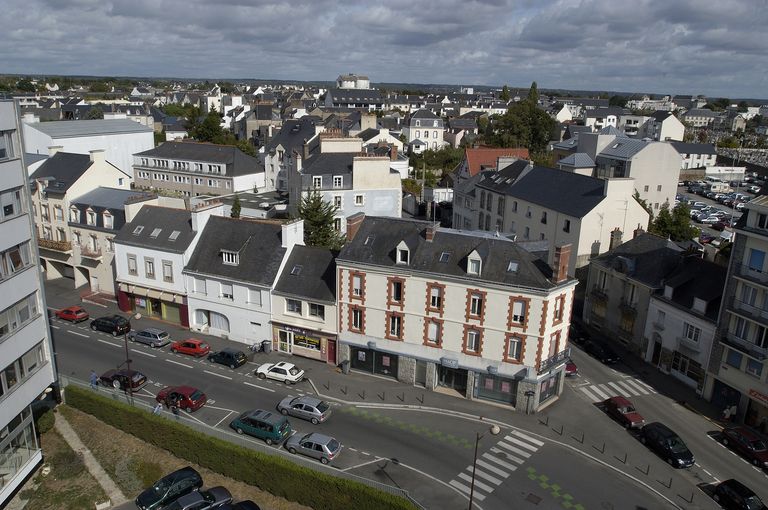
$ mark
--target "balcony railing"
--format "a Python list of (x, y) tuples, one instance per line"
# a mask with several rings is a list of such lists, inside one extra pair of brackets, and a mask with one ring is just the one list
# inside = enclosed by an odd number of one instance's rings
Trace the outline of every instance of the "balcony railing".
[(768, 272), (750, 267), (750, 266), (745, 264), (736, 265), (736, 271), (739, 276), (743, 276), (762, 283), (768, 284)]
[(100, 259), (102, 256), (102, 248), (97, 248), (95, 249), (91, 247), (85, 246), (81, 246), (80, 251), (82, 257), (93, 259)]
[(570, 358), (571, 348), (566, 348), (566, 349), (542, 361), (539, 366), (538, 372), (542, 373), (559, 364), (564, 362)]
[(768, 349), (759, 346), (747, 340), (737, 337), (734, 333), (728, 332), (721, 338), (721, 342), (754, 358), (763, 361), (768, 357)]
[(733, 310), (737, 310), (743, 312), (751, 318), (768, 324), (768, 310), (764, 310), (758, 307), (754, 306), (732, 297), (730, 301), (730, 306)]
[(599, 287), (595, 286), (594, 286), (591, 291), (591, 295), (598, 300), (605, 301), (607, 301), (608, 297), (608, 296), (605, 290)]
[(38, 244), (40, 248), (56, 251), (63, 252), (72, 252), (72, 245), (70, 241), (60, 241), (50, 240), (42, 238), (38, 238)]

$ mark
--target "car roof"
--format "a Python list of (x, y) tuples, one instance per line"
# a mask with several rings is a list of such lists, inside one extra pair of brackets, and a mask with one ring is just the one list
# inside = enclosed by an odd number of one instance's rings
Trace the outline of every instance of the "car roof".
[(329, 436), (317, 432), (313, 432), (308, 435), (308, 439), (316, 443), (323, 444), (327, 444), (334, 439)]
[(295, 367), (295, 365), (291, 363), (287, 362), (279, 362), (273, 365), (276, 367), (277, 367), (289, 369)]
[(310, 405), (315, 406), (315, 407), (321, 403), (322, 403), (322, 400), (312, 396), (305, 395), (297, 398), (296, 397), (296, 401), (301, 403)]
[(735, 426), (726, 427), (725, 431), (733, 431), (750, 441), (763, 439), (760, 435), (748, 427), (739, 425)]
[(615, 403), (619, 406), (632, 406), (633, 404), (626, 397), (622, 396), (614, 396), (609, 398), (609, 400), (613, 401)]
[(193, 393), (199, 389), (189, 386), (184, 385), (180, 386), (170, 386), (163, 389), (169, 392), (174, 392), (184, 394), (189, 394)]
[(661, 435), (668, 437), (677, 436), (670, 428), (663, 424), (659, 422), (653, 422), (644, 426), (652, 429), (656, 429)]
[(220, 352), (224, 352), (232, 354), (235, 354), (242, 353), (242, 352), (236, 349), (228, 347), (222, 348)]
[(158, 328), (150, 327), (149, 328), (145, 328), (140, 332), (145, 332), (159, 334), (166, 333), (165, 331)]
[(255, 418), (274, 424), (279, 423), (286, 420), (286, 418), (280, 414), (269, 411), (257, 409), (247, 413), (247, 417)]
[(756, 494), (752, 490), (747, 487), (742, 483), (735, 479), (724, 480), (720, 485), (727, 486), (742, 496), (751, 496)]

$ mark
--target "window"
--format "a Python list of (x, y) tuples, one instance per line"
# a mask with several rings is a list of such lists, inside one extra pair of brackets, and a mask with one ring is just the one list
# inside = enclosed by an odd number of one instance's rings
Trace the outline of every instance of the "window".
[(480, 274), (481, 266), (481, 261), (478, 259), (470, 259), (469, 262), (469, 273), (473, 274), (478, 275)]
[(146, 278), (150, 279), (154, 279), (155, 277), (155, 273), (154, 260), (152, 259), (145, 259), (145, 274)]
[(768, 215), (764, 214), (758, 214), (755, 222), (757, 227), (763, 229), (764, 229), (768, 228)]
[(324, 305), (313, 303), (309, 303), (309, 313), (310, 317), (315, 317), (324, 320), (325, 318), (325, 309)]
[(522, 357), (523, 338), (517, 335), (507, 335), (505, 357), (506, 355), (506, 361), (514, 361), (521, 362)]
[[(138, 275), (137, 268), (137, 260), (135, 255), (128, 255), (127, 258), (128, 271), (129, 275), (136, 276)], [(78, 240), (79, 238), (79, 233), (78, 235)]]
[(260, 290), (248, 289), (248, 303), (258, 305), (256, 306), (261, 306), (261, 294)]
[(741, 353), (733, 349), (728, 349), (728, 352), (726, 356), (726, 363), (729, 365), (738, 369), (740, 369), (743, 356)]
[(390, 304), (403, 304), (403, 281), (396, 279), (389, 279), (389, 290)]
[(760, 379), (762, 372), (763, 362), (748, 358), (747, 363), (745, 368), (745, 372)]
[(665, 321), (665, 312), (661, 310), (657, 310), (657, 317), (656, 324), (663, 326)]
[(416, 130), (415, 133), (415, 138), (420, 138), (421, 136), (420, 130)]
[(41, 216), (43, 221), (48, 222), (50, 221), (50, 213), (49, 206), (47, 205), (41, 205)]
[(228, 283), (222, 283), (221, 286), (221, 297), (224, 299), (233, 300), (233, 285)]
[(401, 264), (408, 264), (409, 260), (409, 251), (406, 249), (398, 249), (398, 258), (397, 262)]
[(657, 192), (661, 192), (662, 190), (662, 185), (657, 185)]
[(354, 198), (354, 202), (356, 206), (363, 206), (364, 204), (364, 195), (360, 194), (356, 194)]
[(333, 203), (335, 208), (341, 209), (342, 207), (342, 197), (340, 196), (334, 196), (333, 199)]
[(650, 186), (646, 185), (644, 187), (644, 192), (649, 192), (649, 187)]
[(363, 283), (361, 275), (352, 275), (352, 295), (358, 297), (363, 297)]
[(0, 160), (10, 159), (14, 157), (14, 149), (12, 136), (12, 131), (0, 131)]
[(207, 293), (206, 284), (206, 280), (204, 279), (198, 278), (194, 278), (194, 291), (197, 293), (205, 294)]
[(54, 215), (55, 219), (59, 221), (63, 221), (63, 210), (61, 206), (54, 206)]
[(566, 219), (564, 221), (563, 227), (563, 231), (567, 233), (569, 233), (571, 224), (570, 225), (570, 220)]
[(558, 296), (554, 302), (554, 322), (557, 323), (562, 322), (564, 314), (565, 296)]
[(143, 231), (144, 227), (142, 226), (138, 226), (132, 231), (133, 235), (139, 235)]
[(301, 314), (302, 312), (302, 303), (300, 300), (290, 299), (286, 299), (286, 312), (290, 313)]
[(108, 238), (106, 239), (107, 247), (107, 251), (111, 253), (114, 253), (114, 242), (113, 238)]
[(684, 335), (686, 339), (693, 342), (698, 343), (701, 333), (701, 329), (690, 324), (686, 322), (684, 324)]
[(529, 207), (528, 205), (525, 216), (528, 218), (530, 218), (532, 217), (532, 213), (530, 205)]
[(96, 224), (96, 214), (93, 210), (88, 210), (86, 213), (87, 223), (88, 225), (95, 226)]
[(352, 308), (351, 311), (350, 329), (357, 331), (362, 331), (363, 327), (363, 310), (359, 308)]
[(17, 302), (11, 306), (0, 312), (0, 338), (5, 336), (22, 327), (31, 320), (37, 317), (39, 308), (37, 294), (33, 293)]
[(222, 258), (224, 264), (229, 265), (239, 265), (239, 255), (237, 252), (226, 250), (221, 250)]
[(114, 227), (114, 219), (113, 217), (110, 213), (106, 212), (103, 215), (103, 219), (104, 227), (109, 229), (113, 229)]
[(529, 239), (530, 235), (530, 228), (526, 226), (524, 230), (524, 237), (525, 239)]
[(749, 269), (759, 272), (762, 272), (764, 266), (765, 252), (758, 250), (754, 249), (750, 249), (749, 256), (749, 260), (748, 265)]
[(162, 261), (163, 275), (163, 281), (169, 283), (173, 283), (173, 273), (172, 262), (168, 261)]
[(315, 188), (321, 188), (322, 184), (322, 176), (313, 176), (312, 180), (314, 189)]
[(403, 323), (403, 319), (402, 315), (391, 312), (387, 312), (388, 321), (387, 334), (387, 338), (401, 340), (403, 331), (402, 328)]
[(480, 349), (480, 335), (479, 331), (472, 329), (468, 329), (466, 335), (466, 343), (465, 350), (470, 353), (478, 353)]
[(173, 231), (169, 236), (169, 240), (172, 241), (176, 241), (179, 235), (180, 235), (180, 231)]
[(338, 232), (340, 232), (342, 227), (342, 218), (338, 217), (335, 217), (334, 220), (334, 229)]
[(443, 297), (443, 287), (435, 285), (429, 285), (429, 309), (432, 311), (442, 311)]
[(441, 322), (433, 320), (429, 320), (427, 323), (427, 328), (426, 341), (431, 344), (440, 345), (441, 341), (442, 333), (442, 326)]
[(333, 187), (336, 188), (341, 188), (343, 184), (343, 180), (342, 176), (333, 176)]
[(512, 303), (512, 315), (511, 319), (513, 324), (521, 325), (525, 324), (527, 311), (527, 301), (517, 300)]
[(497, 202), (497, 214), (502, 215), (503, 215), (504, 209), (504, 198), (503, 196), (499, 196)]
[(513, 201), (512, 206), (512, 212), (517, 212), (518, 208), (518, 203), (517, 201)]
[(160, 228), (156, 228), (151, 232), (150, 237), (154, 239), (158, 238), (163, 229)]
[(437, 131), (433, 131), (433, 138), (438, 138), (438, 133)]
[(547, 224), (547, 213), (546, 211), (542, 211), (541, 223), (546, 224)]
[(749, 322), (741, 317), (735, 317), (733, 332), (732, 332), (734, 336), (738, 338), (746, 341), (749, 334)]
[(472, 294), (470, 298), (470, 306), (469, 315), (477, 318), (481, 317), (483, 313), (483, 295), (479, 294)]
[(484, 209), (485, 207), (486, 194), (485, 191), (481, 191), (480, 200), (480, 209)]

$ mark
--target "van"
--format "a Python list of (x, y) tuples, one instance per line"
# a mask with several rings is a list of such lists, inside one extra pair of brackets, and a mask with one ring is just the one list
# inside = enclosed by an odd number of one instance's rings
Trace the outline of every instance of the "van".
[(286, 417), (279, 413), (262, 410), (245, 411), (230, 423), (230, 427), (234, 429), (238, 434), (246, 434), (263, 440), (269, 445), (282, 443), (291, 433), (292, 429), (290, 424)]

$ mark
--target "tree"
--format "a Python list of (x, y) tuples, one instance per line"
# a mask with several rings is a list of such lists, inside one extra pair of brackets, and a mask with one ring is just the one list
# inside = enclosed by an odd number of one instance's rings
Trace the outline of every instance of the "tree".
[(303, 197), (299, 205), (298, 216), (304, 220), (304, 241), (309, 246), (315, 246), (328, 248), (334, 250), (339, 250), (343, 245), (345, 240), (343, 235), (335, 229), (334, 222), (335, 216), (339, 209), (329, 202), (324, 201), (322, 197), (317, 191), (313, 190)]
[(718, 141), (717, 146), (721, 148), (739, 148), (739, 143), (736, 137), (732, 136), (726, 136)]
[(534, 105), (537, 105), (539, 101), (539, 95), (537, 87), (537, 83), (534, 81), (531, 85), (526, 99)]
[(609, 102), (609, 106), (613, 106), (622, 108), (626, 107), (627, 101), (628, 103), (628, 98), (623, 96), (615, 95), (610, 97)]
[(26, 92), (36, 92), (35, 86), (30, 80), (26, 79), (22, 79), (16, 83), (16, 87), (19, 91)]
[(89, 120), (98, 119), (102, 119), (104, 118), (104, 114), (102, 109), (98, 107), (95, 107), (90, 109), (87, 113), (85, 117), (85, 119)]
[(673, 221), (668, 202), (665, 202), (661, 207), (654, 221), (650, 225), (649, 231), (657, 235), (664, 237), (668, 237), (672, 229), (672, 223)]
[(745, 100), (744, 102), (743, 100), (739, 102), (737, 106), (739, 112), (747, 112), (748, 110), (749, 105)]
[(639, 192), (636, 189), (632, 197), (648, 212), (651, 222), (653, 219), (653, 213), (652, 209), (645, 199), (640, 198)]
[(241, 210), (241, 205), (240, 200), (238, 195), (236, 195), (232, 205), (231, 210), (230, 216), (233, 218), (240, 218)]
[(509, 88), (507, 85), (504, 85), (500, 94), (499, 99), (503, 101), (508, 102), (511, 98)]
[(669, 204), (665, 202), (662, 206), (655, 220), (650, 227), (650, 231), (657, 235), (668, 238), (674, 241), (684, 241), (693, 239), (697, 234), (698, 230), (690, 224), (690, 210), (687, 204), (681, 203), (676, 206), (670, 211)]

